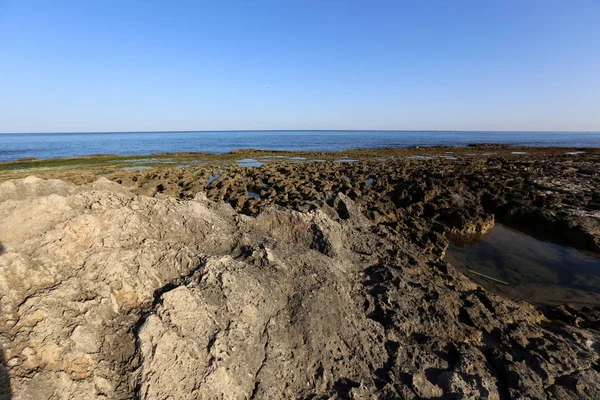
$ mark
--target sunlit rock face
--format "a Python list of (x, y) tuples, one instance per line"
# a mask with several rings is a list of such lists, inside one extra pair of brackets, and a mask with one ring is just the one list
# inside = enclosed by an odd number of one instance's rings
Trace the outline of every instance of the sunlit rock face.
[(208, 201), (201, 193), (191, 200), (134, 195), (119, 185), (103, 180), (84, 186), (29, 178), (0, 184), (0, 336), (3, 366), (0, 370), (1, 396), (19, 399), (86, 398), (315, 398), (395, 398), (440, 397), (499, 399), (505, 397), (595, 398), (600, 384), (598, 365), (598, 336), (590, 313), (586, 324), (554, 321), (553, 325), (533, 306), (488, 294), (442, 260), (386, 225), (374, 226), (354, 201), (341, 193), (305, 213), (274, 207), (264, 209), (256, 218), (237, 214), (230, 205)]

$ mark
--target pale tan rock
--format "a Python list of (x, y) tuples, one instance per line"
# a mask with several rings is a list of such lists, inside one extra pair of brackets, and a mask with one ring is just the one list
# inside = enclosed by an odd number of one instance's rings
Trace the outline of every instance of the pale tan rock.
[(84, 187), (29, 178), (1, 184), (7, 191), (0, 203), (0, 242), (4, 250), (0, 256), (0, 397), (8, 398), (8, 385), (14, 399), (145, 399), (346, 398), (350, 399), (439, 397), (468, 398), (593, 398), (598, 392), (598, 331), (567, 325), (550, 328), (537, 308), (488, 294), (446, 264), (386, 226), (373, 227), (353, 201), (341, 194), (312, 212), (296, 212), (275, 207), (266, 209), (255, 218), (236, 214), (229, 205), (213, 203), (201, 194), (186, 202), (165, 196), (141, 197), (105, 180)]

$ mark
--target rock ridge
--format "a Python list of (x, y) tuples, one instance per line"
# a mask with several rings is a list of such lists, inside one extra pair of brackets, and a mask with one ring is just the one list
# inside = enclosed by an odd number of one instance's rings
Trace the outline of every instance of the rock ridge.
[(269, 205), (255, 216), (240, 215), (229, 205), (208, 200), (203, 194), (184, 200), (161, 195), (146, 198), (105, 179), (83, 186), (32, 177), (0, 184), (0, 336), (1, 349), (0, 398), (30, 399), (223, 398), (233, 399), (254, 398), (552, 398), (600, 398), (600, 310), (582, 315), (567, 308), (546, 312), (526, 303), (504, 299), (484, 291), (423, 245), (422, 235), (444, 240), (417, 224), (410, 233), (365, 217), (364, 208), (340, 192), (302, 212)]

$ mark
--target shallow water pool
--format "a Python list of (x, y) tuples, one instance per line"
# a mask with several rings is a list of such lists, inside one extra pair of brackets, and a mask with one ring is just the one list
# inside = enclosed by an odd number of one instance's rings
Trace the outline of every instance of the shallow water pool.
[(449, 237), (451, 243), (444, 258), (474, 281), (488, 290), (508, 297), (521, 299), (532, 303), (545, 304), (556, 304), (569, 303), (577, 305), (600, 305), (600, 258), (593, 255), (583, 253), (573, 248), (561, 246), (550, 242), (539, 240), (533, 237), (498, 224), (485, 236), (473, 236)]
[(218, 173), (214, 175), (210, 175), (208, 180), (207, 182), (207, 186), (210, 185), (210, 184), (221, 176), (220, 173)]
[(237, 161), (237, 162), (239, 166), (248, 167), (261, 167), (264, 163), (261, 162), (255, 159), (249, 158), (245, 158), (247, 159), (241, 159)]
[(359, 162), (357, 161), (359, 160), (353, 159), (337, 159), (339, 160), (334, 160), (334, 162), (347, 163)]

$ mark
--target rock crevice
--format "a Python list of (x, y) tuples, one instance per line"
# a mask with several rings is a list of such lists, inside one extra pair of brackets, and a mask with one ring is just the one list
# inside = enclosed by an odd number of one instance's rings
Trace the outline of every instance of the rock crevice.
[(0, 238), (5, 250), (0, 256), (0, 339), (4, 366), (0, 368), (0, 394), (20, 399), (83, 398), (139, 399), (168, 398), (430, 398), (597, 398), (600, 389), (599, 338), (593, 312), (580, 319), (559, 318), (523, 302), (507, 300), (487, 293), (423, 246), (429, 239), (438, 248), (443, 241), (415, 218), (411, 233), (365, 217), (359, 204), (341, 192), (303, 212), (270, 206), (254, 217), (238, 214), (228, 205), (213, 202), (201, 195), (189, 200), (135, 195), (116, 184), (103, 180), (84, 187), (31, 178), (0, 184), (7, 192), (0, 199)]

